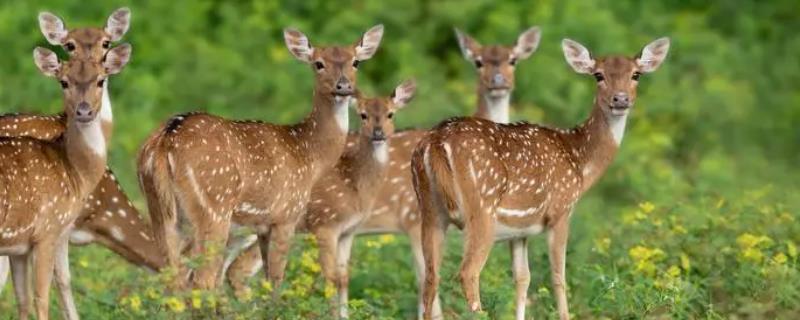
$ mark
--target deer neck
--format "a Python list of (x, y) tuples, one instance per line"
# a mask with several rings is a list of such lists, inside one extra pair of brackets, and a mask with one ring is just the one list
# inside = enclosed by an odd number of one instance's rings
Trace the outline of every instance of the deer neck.
[(627, 120), (627, 114), (623, 116), (614, 116), (603, 112), (600, 106), (595, 104), (589, 118), (579, 126), (562, 134), (570, 148), (571, 153), (578, 164), (584, 179), (584, 191), (594, 184), (612, 162), (622, 140)]
[(479, 87), (478, 92), (478, 107), (474, 116), (475, 117), (486, 119), (498, 123), (507, 123), (510, 121), (509, 116), (509, 105), (511, 93), (510, 89), (503, 97), (493, 97), (486, 92), (486, 90), (481, 90)]
[(311, 113), (304, 120), (293, 129), (300, 141), (306, 142), (305, 147), (313, 160), (322, 162), (321, 169), (333, 166), (341, 155), (344, 148), (345, 142), (349, 128), (348, 109), (351, 97), (340, 97), (320, 92), (315, 89), (313, 101), (313, 107)]
[(81, 194), (88, 194), (94, 188), (101, 178), (105, 170), (107, 157), (107, 145), (110, 138), (110, 134), (111, 120), (106, 121), (101, 118), (104, 113), (110, 113), (110, 108), (110, 104), (103, 103), (101, 110), (97, 118), (88, 123), (79, 123), (75, 121), (67, 121), (64, 137), (64, 151), (70, 167), (75, 174), (74, 180), (77, 184)]
[(368, 195), (367, 199), (362, 199), (362, 202), (366, 201), (368, 202), (375, 197), (368, 197), (375, 194), (369, 190), (376, 190), (381, 184), (385, 178), (387, 165), (389, 160), (388, 149), (388, 142), (374, 143), (368, 137), (360, 137), (352, 151), (344, 154), (342, 161), (347, 164), (347, 174), (357, 190), (366, 192), (358, 192), (359, 195)]

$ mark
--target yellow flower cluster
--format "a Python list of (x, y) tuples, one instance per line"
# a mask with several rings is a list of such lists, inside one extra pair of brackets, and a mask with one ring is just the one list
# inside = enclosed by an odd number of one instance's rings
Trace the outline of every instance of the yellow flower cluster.
[(740, 261), (744, 261), (756, 263), (761, 263), (764, 259), (764, 254), (762, 249), (773, 244), (773, 240), (767, 236), (761, 235), (759, 236), (748, 233), (744, 233), (737, 237), (736, 242), (739, 245), (740, 251), (738, 255)]
[(663, 259), (666, 255), (663, 250), (656, 248), (649, 248), (642, 246), (635, 246), (629, 250), (629, 255), (635, 264), (634, 271), (641, 274), (652, 277), (654, 276), (657, 268), (655, 263)]
[(170, 310), (175, 313), (181, 313), (185, 311), (186, 307), (182, 300), (177, 297), (169, 297), (164, 300), (164, 303), (169, 309)]

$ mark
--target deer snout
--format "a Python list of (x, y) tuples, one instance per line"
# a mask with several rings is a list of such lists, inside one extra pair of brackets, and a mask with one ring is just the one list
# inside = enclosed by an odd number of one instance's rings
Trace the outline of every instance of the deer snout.
[(372, 140), (375, 141), (382, 141), (386, 140), (386, 136), (385, 131), (381, 128), (374, 128), (373, 131), (372, 136)]
[(88, 102), (83, 101), (79, 103), (75, 111), (75, 115), (76, 119), (80, 122), (91, 122), (94, 118), (94, 112), (91, 108)]
[(612, 107), (617, 108), (626, 108), (630, 107), (630, 98), (628, 94), (624, 92), (618, 92), (613, 95), (612, 100)]
[(335, 85), (335, 94), (341, 96), (348, 96), (353, 94), (353, 86), (349, 79), (345, 78), (347, 77), (341, 76), (337, 81)]
[(502, 88), (506, 86), (506, 80), (504, 76), (499, 72), (494, 74), (491, 80), (491, 83), (494, 88)]

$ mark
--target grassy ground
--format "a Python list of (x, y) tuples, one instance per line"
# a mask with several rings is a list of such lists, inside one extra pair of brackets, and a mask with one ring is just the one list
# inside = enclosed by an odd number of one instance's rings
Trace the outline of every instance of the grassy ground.
[[(578, 318), (640, 319), (709, 318), (793, 319), (800, 315), (800, 271), (798, 267), (798, 189), (774, 184), (744, 186), (697, 184), (678, 192), (665, 192), (644, 196), (633, 190), (614, 197), (594, 192), (584, 199), (573, 217), (567, 268), (571, 312)], [(326, 318), (327, 300), (333, 293), (321, 280), (313, 238), (300, 236), (292, 254), (286, 284), (278, 301), (270, 299), (270, 289), (259, 276), (251, 281), (252, 293), (246, 300), (236, 300), (227, 289), (224, 293), (192, 292), (177, 297), (165, 294), (162, 278), (131, 266), (98, 245), (71, 251), (76, 297), (81, 315), (87, 319), (115, 318), (124, 319), (220, 318), (231, 319), (272, 318)], [(416, 313), (416, 290), (406, 238), (390, 235), (363, 237), (358, 240), (352, 261), (351, 304), (353, 319), (382, 319), (413, 318)], [(498, 243), (481, 277), (484, 312), (478, 318), (512, 318), (513, 290), (507, 245)], [(555, 303), (551, 295), (544, 236), (533, 238), (530, 250), (532, 278), (529, 313), (538, 318), (556, 318)], [(448, 318), (466, 318), (464, 301), (456, 278), (461, 246), (460, 232), (451, 231), (443, 270), (442, 297)], [(0, 300), (3, 319), (13, 317), (14, 301), (9, 284)], [(622, 167), (616, 164), (609, 174)], [(615, 189), (607, 184), (603, 189)]]

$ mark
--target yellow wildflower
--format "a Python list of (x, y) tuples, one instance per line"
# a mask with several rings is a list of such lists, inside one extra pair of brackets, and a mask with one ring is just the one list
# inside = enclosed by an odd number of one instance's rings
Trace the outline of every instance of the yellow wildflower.
[(645, 215), (651, 212), (655, 209), (655, 205), (648, 201), (644, 202), (639, 204), (639, 207)]
[(301, 260), (301, 266), (305, 269), (313, 273), (317, 273), (321, 271), (321, 266), (317, 263), (316, 258), (316, 253), (315, 249), (310, 251), (306, 251), (302, 253)]
[(680, 256), (681, 267), (686, 271), (689, 271), (691, 267), (691, 265), (689, 257), (685, 253), (681, 253)]
[(191, 295), (191, 304), (193, 309), (198, 309), (202, 308), (202, 292), (199, 290), (192, 290)]
[(781, 265), (786, 263), (788, 259), (786, 255), (783, 253), (778, 253), (773, 257), (772, 261), (774, 264)]
[(165, 303), (170, 310), (176, 313), (180, 313), (184, 311), (185, 311), (185, 306), (184, 304), (179, 298), (175, 297), (170, 297), (166, 299)]
[(675, 278), (679, 277), (681, 272), (680, 268), (674, 265), (673, 265), (669, 267), (666, 272), (667, 276), (674, 278)]
[(145, 291), (145, 296), (150, 299), (155, 300), (159, 298), (160, 298), (160, 294), (156, 289), (152, 287), (148, 287)]
[(268, 293), (272, 292), (273, 289), (272, 284), (272, 283), (266, 280), (262, 280), (261, 283), (261, 288)]
[(790, 240), (788, 240), (786, 241), (787, 249), (787, 253), (790, 257), (795, 258), (797, 258), (798, 254), (797, 248), (794, 243)]
[(743, 249), (752, 248), (762, 245), (769, 245), (772, 243), (772, 239), (766, 236), (757, 236), (749, 233), (745, 233), (737, 237), (736, 241), (739, 246)]
[(323, 290), (324, 297), (329, 299), (333, 297), (336, 293), (336, 288), (334, 284), (326, 280), (325, 285), (325, 286)]
[(684, 227), (681, 225), (675, 225), (674, 227), (673, 225), (672, 231), (677, 234), (687, 234), (688, 232), (688, 230)]
[(651, 260), (658, 260), (664, 257), (665, 253), (660, 249), (656, 248), (654, 249), (650, 249), (646, 247), (642, 246), (637, 246), (629, 249), (629, 256), (636, 261)]
[(763, 254), (761, 250), (757, 248), (750, 247), (745, 249), (740, 253), (740, 257), (742, 260), (746, 260), (758, 263), (762, 261), (763, 259)]
[(603, 237), (605, 238), (596, 239), (595, 242), (595, 247), (597, 251), (598, 252), (602, 254), (607, 254), (608, 250), (610, 247), (611, 243), (611, 239), (607, 237)]
[(379, 241), (383, 244), (389, 244), (395, 242), (395, 236), (392, 234), (385, 234), (387, 235), (382, 235), (379, 237)]
[(82, 268), (86, 268), (90, 265), (89, 264), (88, 260), (84, 257), (81, 257), (78, 262), (79, 266), (84, 267)]
[(129, 304), (132, 311), (136, 312), (140, 311), (141, 307), (141, 302), (142, 304), (140, 297), (137, 295), (132, 295), (127, 299)]

